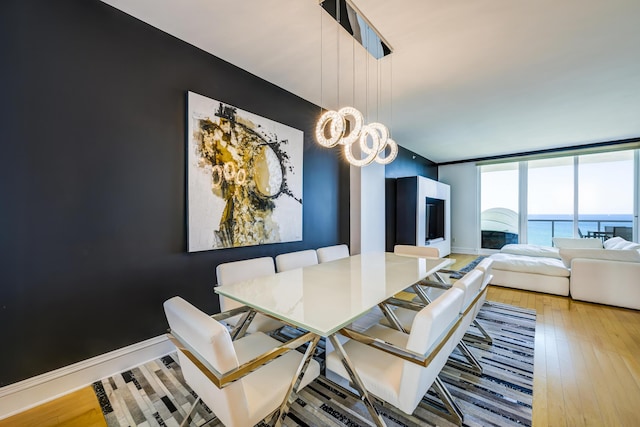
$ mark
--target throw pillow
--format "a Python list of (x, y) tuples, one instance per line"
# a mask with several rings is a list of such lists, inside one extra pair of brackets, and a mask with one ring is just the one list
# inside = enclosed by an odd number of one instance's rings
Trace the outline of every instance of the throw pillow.
[(602, 249), (603, 245), (601, 240), (597, 238), (570, 238), (554, 237), (553, 240), (554, 246), (558, 248), (579, 249)]
[(611, 261), (636, 262), (640, 262), (640, 252), (634, 249), (628, 250), (595, 249), (594, 249), (560, 248), (559, 253), (563, 262), (567, 267), (571, 267), (571, 262), (574, 258), (606, 260)]
[(640, 244), (628, 241), (621, 237), (617, 236), (604, 241), (604, 248), (607, 249), (619, 250), (622, 249), (640, 249)]

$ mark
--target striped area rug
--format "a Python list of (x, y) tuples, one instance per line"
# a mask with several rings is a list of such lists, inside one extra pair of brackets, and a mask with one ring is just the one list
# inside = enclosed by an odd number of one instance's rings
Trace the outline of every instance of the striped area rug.
[[(493, 345), (486, 345), (469, 337), (477, 333), (471, 328), (468, 332), (467, 343), (485, 370), (481, 376), (459, 367), (446, 366), (440, 376), (464, 414), (464, 426), (531, 426), (532, 402), (535, 311), (487, 301), (478, 315), (478, 320), (493, 338)], [(178, 426), (195, 399), (195, 395), (184, 382), (175, 353), (93, 384), (108, 426)], [(361, 426), (372, 425), (364, 406), (336, 384), (322, 376), (301, 391), (285, 422), (286, 426)], [(410, 416), (390, 407), (378, 407), (388, 426), (451, 426), (449, 422), (420, 407)], [(213, 416), (205, 404), (200, 404), (193, 425), (204, 426), (221, 426), (217, 420), (210, 421)], [(463, 360), (455, 351), (451, 358)]]

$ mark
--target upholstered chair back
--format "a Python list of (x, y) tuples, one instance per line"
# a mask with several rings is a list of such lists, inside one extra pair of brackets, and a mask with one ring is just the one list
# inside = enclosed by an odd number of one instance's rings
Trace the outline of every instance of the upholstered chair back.
[(295, 252), (287, 253), (276, 256), (275, 260), (277, 272), (280, 272), (304, 267), (318, 264), (318, 258), (315, 250), (304, 250)]
[(453, 285), (454, 288), (458, 288), (464, 292), (464, 300), (462, 310), (466, 310), (469, 305), (471, 304), (478, 293), (482, 284), (483, 274), (480, 270), (474, 269), (467, 273)]
[[(222, 286), (273, 274), (275, 274), (274, 260), (270, 257), (263, 257), (220, 264), (216, 267), (217, 285)], [(226, 311), (243, 305), (228, 298), (220, 296), (220, 305), (221, 311)]]
[(398, 255), (404, 255), (420, 257), (426, 257), (439, 258), (439, 252), (438, 248), (432, 247), (428, 247), (409, 245), (394, 245), (394, 253)]
[(458, 327), (455, 336), (458, 342), (460, 341), (475, 318), (478, 308), (479, 300), (474, 307), (470, 307), (470, 306), (478, 295), (484, 277), (482, 271), (477, 269), (473, 269), (456, 282), (453, 287), (462, 290), (464, 293), (464, 297), (463, 304), (461, 308), (461, 312), (469, 310)]
[[(174, 297), (164, 302), (164, 309), (168, 323), (172, 333), (177, 335), (194, 350), (215, 369), (222, 374), (238, 367), (239, 363), (230, 335), (225, 326), (210, 317), (180, 297)], [(218, 418), (226, 425), (237, 425), (234, 412), (247, 412), (247, 402), (244, 391), (242, 380), (237, 381), (220, 390), (179, 350), (178, 357), (182, 372), (186, 382), (211, 409)]]
[[(239, 282), (256, 278), (275, 274), (274, 260), (270, 257), (256, 258), (226, 263), (221, 264), (217, 266), (216, 271), (218, 286), (230, 285)], [(248, 333), (252, 333), (256, 331), (262, 331), (267, 332), (282, 327), (283, 323), (264, 315), (258, 313), (251, 323), (247, 331)], [(229, 298), (219, 295), (220, 299), (220, 307), (222, 312), (242, 306), (242, 304)], [(238, 323), (242, 315), (240, 314), (223, 320), (225, 323), (234, 326)]]
[(480, 262), (475, 268), (479, 270), (483, 273), (483, 277), (482, 284), (480, 289), (483, 290), (488, 284), (491, 278), (492, 270), (492, 265), (493, 261), (491, 258), (487, 257)]
[(330, 246), (316, 249), (317, 255), (319, 263), (322, 263), (348, 257), (350, 256), (349, 249), (347, 245), (342, 244), (340, 245)]
[[(416, 314), (406, 346), (408, 350), (424, 355), (454, 323), (458, 318), (463, 303), (464, 293), (460, 289), (452, 287)], [(399, 387), (398, 408), (409, 414), (413, 413), (422, 398), (427, 392), (443, 367), (457, 342), (453, 343), (453, 339), (449, 339), (444, 347), (427, 367), (423, 367), (408, 361), (404, 362)]]
[[(493, 260), (487, 257), (480, 262), (474, 269), (481, 271), (483, 275), (482, 286), (481, 284), (480, 291), (484, 291), (492, 277), (492, 266)], [(474, 313), (473, 318), (475, 319), (477, 316), (479, 311), (485, 303), (486, 299), (486, 293), (480, 297), (480, 299), (474, 309)]]

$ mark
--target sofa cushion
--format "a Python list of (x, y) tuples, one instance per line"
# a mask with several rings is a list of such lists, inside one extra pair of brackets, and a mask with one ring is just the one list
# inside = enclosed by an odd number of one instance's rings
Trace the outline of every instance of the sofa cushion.
[(502, 247), (500, 252), (509, 254), (518, 255), (522, 255), (534, 257), (546, 257), (560, 259), (559, 252), (558, 248), (537, 245), (523, 244), (509, 244)]
[(603, 245), (601, 239), (597, 238), (570, 238), (554, 237), (553, 240), (554, 246), (558, 248), (583, 248), (602, 249)]
[(575, 258), (580, 258), (606, 260), (613, 261), (636, 262), (640, 262), (640, 252), (636, 249), (574, 249), (561, 248), (559, 252), (562, 260), (565, 266), (570, 267), (571, 265), (571, 261)]
[(503, 270), (537, 274), (553, 276), (568, 277), (570, 272), (560, 259), (541, 257), (534, 257), (501, 253), (497, 253), (490, 256), (493, 261), (492, 266), (492, 270)]
[(613, 250), (628, 249), (640, 249), (640, 244), (635, 243), (633, 242), (629, 242), (621, 237), (617, 236), (604, 241), (604, 248)]

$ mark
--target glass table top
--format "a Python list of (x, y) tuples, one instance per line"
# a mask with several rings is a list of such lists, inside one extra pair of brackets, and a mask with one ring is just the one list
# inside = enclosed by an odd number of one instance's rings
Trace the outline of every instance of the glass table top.
[(329, 262), (261, 277), (229, 285), (215, 287), (216, 293), (233, 299), (255, 309), (260, 312), (268, 314), (301, 328), (326, 337), (336, 332), (375, 306), (436, 271), (449, 265), (449, 259), (410, 257), (381, 252), (357, 255)]

